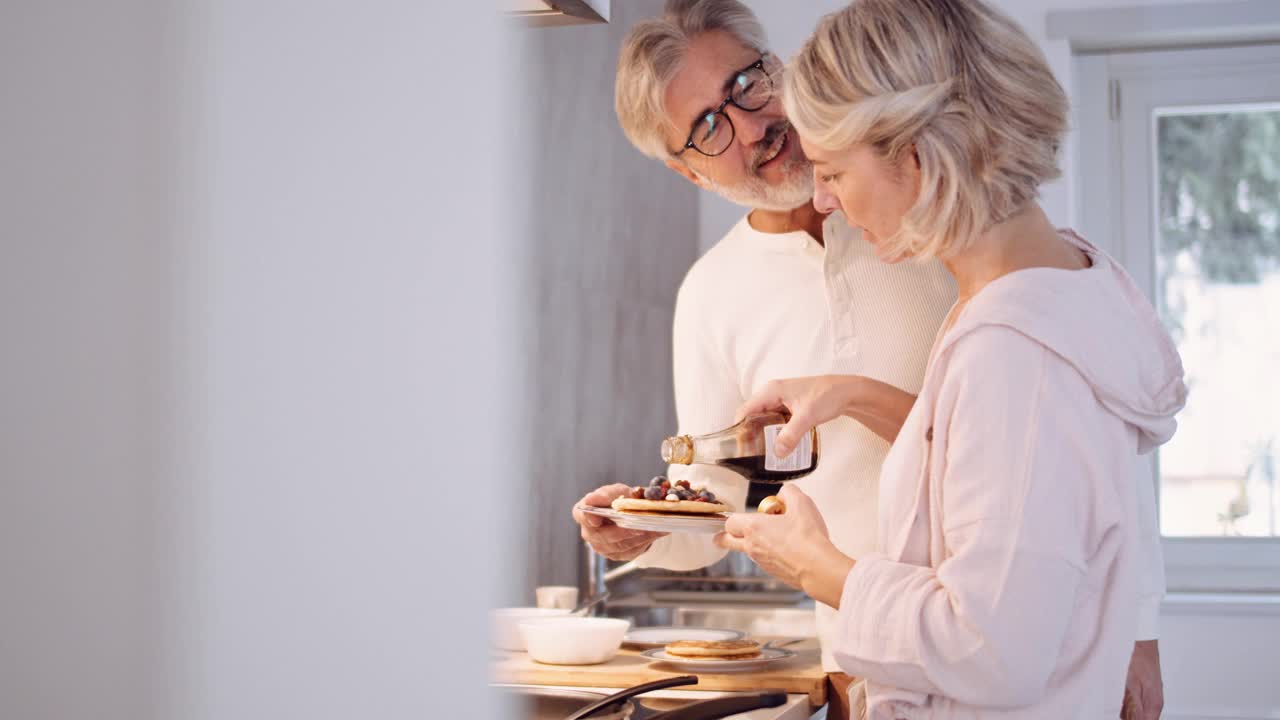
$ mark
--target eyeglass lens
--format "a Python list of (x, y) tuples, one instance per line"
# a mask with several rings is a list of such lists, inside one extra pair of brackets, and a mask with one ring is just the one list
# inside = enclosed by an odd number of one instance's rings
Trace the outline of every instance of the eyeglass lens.
[[(738, 74), (733, 83), (728, 101), (746, 111), (756, 111), (768, 104), (772, 97), (772, 82), (768, 75), (762, 68), (753, 67)], [(706, 115), (695, 128), (691, 137), (695, 148), (706, 155), (714, 156), (723, 153), (732, 141), (734, 133), (731, 122), (724, 112), (720, 110)]]

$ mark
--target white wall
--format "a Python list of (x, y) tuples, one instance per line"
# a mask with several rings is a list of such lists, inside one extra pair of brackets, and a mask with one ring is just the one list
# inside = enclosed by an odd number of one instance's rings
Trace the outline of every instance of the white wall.
[[(506, 197), (496, 99), (505, 94), (503, 59), (488, 7), (383, 0), (354, 4), (275, 0), (21, 0), (0, 4), (0, 578), (0, 717), (27, 720), (500, 717), (487, 698), (486, 610), (501, 578), (510, 504), (495, 502), (521, 465), (512, 419), (523, 413), (512, 375), (515, 235), (493, 197)], [(448, 72), (467, 57), (467, 73)]]
[[(172, 520), (183, 541), (167, 567), (175, 601), (170, 619), (171, 718), (408, 718), (487, 716), (485, 614), (504, 566), (499, 548), (511, 548), (506, 488), (522, 466), (515, 418), (523, 411), (514, 381), (514, 249), (520, 241), (496, 197), (510, 197), (501, 163), (510, 150), (497, 123), (506, 64), (487, 9), (451, 10), (419, 2), (315, 3), (304, 0), (221, 0), (200, 3), (184, 19), (181, 185), (184, 195), (176, 293), (176, 400), (182, 422)], [(452, 72), (466, 58), (467, 73)]]
[(1280, 603), (1241, 602), (1239, 598), (1224, 597), (1198, 603), (1193, 596), (1169, 598), (1162, 613), (1160, 647), (1166, 694), (1166, 717), (1170, 720), (1204, 720), (1226, 718), (1234, 720), (1258, 720), (1280, 717), (1280, 688), (1276, 685), (1277, 669), (1280, 665)]

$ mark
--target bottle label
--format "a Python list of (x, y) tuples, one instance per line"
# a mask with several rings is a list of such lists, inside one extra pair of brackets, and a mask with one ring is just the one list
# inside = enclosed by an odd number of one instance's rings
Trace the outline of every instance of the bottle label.
[(776, 440), (784, 425), (780, 424), (764, 427), (765, 449), (765, 469), (769, 471), (796, 471), (808, 469), (812, 463), (812, 433), (805, 433), (800, 442), (792, 453), (786, 458), (778, 458), (774, 451)]

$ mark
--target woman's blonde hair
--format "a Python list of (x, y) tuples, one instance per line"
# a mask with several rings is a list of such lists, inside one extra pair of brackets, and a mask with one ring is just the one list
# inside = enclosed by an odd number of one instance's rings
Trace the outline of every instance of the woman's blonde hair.
[(670, 121), (666, 112), (664, 96), (668, 85), (681, 65), (692, 40), (700, 34), (715, 31), (727, 32), (744, 45), (760, 52), (765, 52), (766, 36), (763, 28), (750, 8), (737, 0), (668, 0), (661, 17), (640, 22), (627, 34), (618, 61), (615, 86), (615, 110), (622, 130), (635, 147), (649, 156), (663, 161), (672, 156), (665, 137)]
[(980, 0), (855, 0), (846, 9), (826, 16), (789, 66), (784, 82), (784, 108), (804, 139), (826, 150), (843, 150), (864, 142), (894, 161), (913, 147), (921, 168), (920, 194), (894, 237), (885, 239), (888, 251), (926, 258), (949, 255), (964, 249), (981, 231), (1009, 217), (1037, 196), (1039, 185), (1060, 175), (1056, 157), (1068, 112), (1067, 98), (1039, 49), (1013, 21)]

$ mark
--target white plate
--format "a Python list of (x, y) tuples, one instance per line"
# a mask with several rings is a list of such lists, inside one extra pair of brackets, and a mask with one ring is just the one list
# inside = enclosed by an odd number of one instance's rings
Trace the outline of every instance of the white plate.
[(714, 642), (736, 640), (746, 638), (746, 633), (737, 630), (667, 626), (634, 628), (624, 636), (624, 643), (634, 646), (649, 648), (660, 648), (672, 642), (683, 640), (696, 640)]
[(642, 652), (641, 655), (656, 662), (664, 663), (678, 669), (695, 673), (728, 673), (760, 670), (769, 665), (796, 656), (793, 651), (783, 648), (763, 648), (760, 657), (740, 660), (726, 660), (687, 658), (670, 655), (661, 647)]
[(705, 515), (670, 515), (625, 513), (616, 511), (611, 508), (588, 506), (578, 506), (583, 512), (607, 518), (622, 528), (670, 533), (715, 534), (723, 530), (727, 515), (720, 513)]

